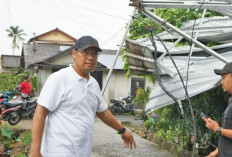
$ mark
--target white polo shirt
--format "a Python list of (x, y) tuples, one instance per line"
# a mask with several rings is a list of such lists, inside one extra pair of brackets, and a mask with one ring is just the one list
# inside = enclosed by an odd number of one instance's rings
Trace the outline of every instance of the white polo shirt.
[(76, 73), (71, 64), (69, 67), (60, 70), (50, 75), (45, 84), (42, 90), (38, 99), (38, 103), (48, 109), (50, 112), (46, 119), (45, 127), (42, 141), (41, 152), (44, 157), (87, 157), (91, 156), (92, 139), (93, 135), (94, 123), (94, 119), (97, 112), (103, 112), (107, 107), (101, 95), (100, 89), (98, 84), (96, 80), (91, 76), (90, 76), (88, 81)]

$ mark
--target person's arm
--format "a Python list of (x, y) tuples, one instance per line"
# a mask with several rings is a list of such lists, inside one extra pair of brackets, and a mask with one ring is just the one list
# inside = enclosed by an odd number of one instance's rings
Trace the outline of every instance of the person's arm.
[(212, 152), (207, 156), (205, 157), (217, 157), (218, 155), (218, 147), (216, 150)]
[(22, 82), (19, 87), (19, 91), (23, 91), (22, 90), (24, 87), (24, 82)]
[(40, 152), (42, 138), (45, 122), (46, 117), (49, 113), (49, 110), (42, 106), (38, 104), (34, 115), (32, 129), (32, 137), (31, 148), (31, 152), (30, 156), (33, 157), (42, 157), (41, 153)]
[[(114, 129), (118, 131), (122, 129), (123, 127), (115, 118), (112, 114), (107, 108), (105, 111), (101, 112), (97, 112), (96, 114), (98, 117), (100, 119), (106, 124)], [(136, 144), (133, 137), (131, 133), (130, 133), (126, 130), (125, 132), (121, 134), (121, 138), (123, 139), (124, 143), (127, 147), (128, 148), (132, 149), (133, 146), (133, 144), (135, 148), (136, 146)]]
[[(218, 123), (210, 118), (207, 119), (203, 117), (203, 119), (206, 123), (206, 127), (215, 132), (216, 132), (219, 127), (220, 127)], [(221, 128), (221, 135), (222, 135), (228, 138), (232, 139), (232, 129), (227, 129)]]

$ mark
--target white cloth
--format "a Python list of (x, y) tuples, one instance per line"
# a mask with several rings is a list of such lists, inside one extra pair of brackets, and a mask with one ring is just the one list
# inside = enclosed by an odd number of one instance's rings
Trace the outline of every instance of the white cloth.
[(42, 90), (38, 99), (38, 104), (47, 108), (50, 112), (46, 119), (44, 132), (42, 141), (41, 152), (44, 157), (86, 157), (91, 156), (92, 139), (93, 135), (94, 123), (94, 119), (97, 112), (103, 112), (107, 108), (102, 96), (100, 90), (99, 86), (96, 80), (91, 76), (90, 76), (88, 81), (80, 76), (76, 72), (71, 65), (70, 66), (52, 74), (48, 78)]

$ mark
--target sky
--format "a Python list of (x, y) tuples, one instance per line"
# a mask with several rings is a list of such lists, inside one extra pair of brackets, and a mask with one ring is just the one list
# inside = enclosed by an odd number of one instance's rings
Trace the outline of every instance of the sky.
[[(19, 26), (26, 34), (24, 44), (26, 42), (35, 35), (36, 36), (57, 28), (74, 37), (74, 38), (78, 38), (84, 35), (90, 35), (98, 40), (101, 48), (106, 49), (118, 49), (118, 46), (123, 38), (123, 34), (125, 33), (126, 27), (129, 22), (133, 11), (133, 7), (129, 6), (129, 0), (0, 0), (0, 54), (13, 55), (13, 51), (11, 47), (12, 39), (7, 36), (9, 34), (5, 31), (11, 26)], [(21, 48), (15, 51), (14, 55), (21, 55)]]

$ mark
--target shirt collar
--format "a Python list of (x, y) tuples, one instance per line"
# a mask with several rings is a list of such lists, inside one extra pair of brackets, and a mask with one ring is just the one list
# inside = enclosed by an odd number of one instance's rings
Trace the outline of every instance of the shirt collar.
[[(69, 64), (69, 66), (72, 71), (75, 75), (75, 77), (79, 80), (83, 80), (88, 81), (86, 79), (82, 77), (77, 73), (73, 67), (73, 64)], [(92, 84), (93, 83), (93, 79), (91, 75), (89, 74), (88, 84)]]

